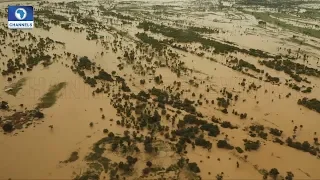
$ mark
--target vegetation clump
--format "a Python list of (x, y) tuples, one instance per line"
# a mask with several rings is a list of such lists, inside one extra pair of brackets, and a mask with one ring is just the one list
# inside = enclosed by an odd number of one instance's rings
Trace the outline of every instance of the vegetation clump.
[(200, 169), (197, 164), (198, 163), (192, 162), (194, 163), (188, 163), (188, 167), (190, 170), (191, 171), (195, 173), (200, 173)]
[(282, 144), (286, 143), (277, 137), (272, 141), (275, 143), (279, 143), (277, 144), (284, 145)]
[(195, 145), (200, 146), (207, 149), (211, 149), (212, 147), (212, 143), (209, 141), (204, 139), (204, 138), (199, 137), (195, 139)]
[(4, 132), (12, 132), (14, 129), (13, 125), (11, 124), (13, 123), (7, 123), (3, 125), (2, 128)]
[(78, 68), (81, 70), (85, 70), (83, 69), (87, 70), (91, 70), (91, 69), (93, 65), (93, 64), (89, 59), (87, 56), (83, 56), (85, 57), (81, 57), (78, 62)]
[(272, 168), (271, 170), (270, 168), (269, 174), (273, 179), (277, 179), (277, 177), (280, 173), (279, 172), (276, 168)]
[(241, 154), (242, 153), (244, 152), (242, 148), (241, 147), (237, 147), (235, 148), (237, 152)]
[(154, 38), (149, 36), (145, 33), (137, 33), (136, 36), (138, 38), (143, 42), (151, 45), (153, 49), (154, 48), (158, 50), (162, 50), (164, 47), (163, 43)]
[(274, 59), (276, 60), (267, 60), (259, 61), (260, 64), (276, 70), (278, 71), (282, 71), (287, 74), (291, 76), (295, 81), (299, 82), (303, 81), (303, 78), (298, 75), (305, 75), (317, 77), (320, 77), (320, 71), (314, 68), (311, 68), (303, 64), (297, 63), (293, 61), (289, 60), (280, 60)]
[(26, 78), (22, 78), (15, 83), (8, 87), (11, 89), (5, 92), (11, 95), (16, 96), (18, 93), (22, 88), (24, 86), (27, 79)]
[[(218, 41), (202, 37), (202, 36), (195, 32), (191, 30), (178, 29), (171, 27), (163, 25), (164, 24), (160, 25), (150, 22), (144, 21), (139, 23), (138, 28), (143, 29), (145, 30), (143, 31), (150, 31), (154, 33), (159, 33), (163, 35), (168, 37), (173, 38), (179, 43), (189, 43), (196, 42), (200, 43), (206, 48), (213, 47), (214, 49), (214, 53), (219, 53), (223, 54), (231, 52), (240, 52), (252, 55), (252, 56), (263, 57), (267, 58), (271, 56), (261, 50), (253, 49), (248, 50), (239, 48), (228, 44), (222, 43)], [(168, 43), (173, 43), (173, 41), (169, 41)]]
[(256, 137), (257, 135), (261, 138), (266, 140), (268, 135), (268, 134), (264, 132), (264, 128), (265, 129), (263, 125), (252, 125), (248, 128), (250, 129), (249, 133), (251, 137)]
[(39, 54), (35, 54), (37, 55), (31, 56), (31, 55), (26, 58), (26, 64), (30, 67), (32, 67), (38, 64), (39, 62), (44, 61), (44, 63), (49, 64), (51, 59), (51, 56), (49, 55)]
[(228, 107), (230, 104), (229, 99), (226, 100), (225, 98), (217, 98), (218, 104), (218, 106), (220, 106), (224, 108), (228, 108)]
[(219, 135), (220, 133), (219, 127), (218, 126), (211, 123), (212, 124), (204, 124), (199, 128), (202, 130), (207, 131), (209, 136), (211, 136), (215, 137)]
[(286, 142), (288, 146), (305, 152), (309, 152), (311, 154), (316, 156), (319, 151), (319, 149), (312, 146), (310, 144), (308, 141), (304, 141), (303, 143), (296, 141), (295, 143), (292, 138), (288, 137), (286, 141)]
[(112, 78), (112, 75), (108, 73), (103, 70), (100, 70), (98, 76), (95, 76), (95, 79), (98, 79), (112, 82), (115, 80)]
[(266, 78), (268, 78), (264, 81), (274, 83), (275, 84), (279, 84), (280, 82), (280, 78), (278, 77), (274, 77), (270, 75), (266, 74)]
[(276, 136), (281, 136), (281, 135), (283, 131), (280, 130), (276, 128), (270, 128), (270, 133)]
[(8, 102), (4, 101), (1, 101), (0, 104), (0, 109), (4, 110), (8, 110), (9, 109), (9, 105)]
[(320, 101), (314, 98), (313, 99), (309, 99), (305, 97), (306, 98), (299, 99), (298, 101), (298, 105), (300, 105), (304, 106), (309, 109), (312, 110), (316, 111), (316, 112), (320, 113)]
[(183, 128), (175, 130), (174, 130), (171, 132), (173, 135), (186, 137), (187, 138), (194, 139), (199, 132), (199, 128), (197, 127), (192, 126), (192, 127)]
[(245, 148), (246, 151), (257, 150), (260, 148), (260, 142), (259, 140), (255, 141), (248, 140), (244, 140), (244, 144)]
[(237, 129), (237, 127), (232, 125), (229, 121), (223, 121), (220, 126), (224, 128)]
[(200, 125), (207, 124), (207, 121), (198, 119), (195, 115), (189, 114), (188, 114), (184, 116), (183, 121), (185, 124), (189, 124)]
[(230, 145), (226, 140), (219, 140), (217, 143), (217, 147), (220, 148), (222, 148), (230, 150), (234, 149), (234, 146)]
[(53, 105), (54, 105), (57, 100), (59, 91), (65, 87), (67, 83), (66, 82), (62, 82), (57, 84), (56, 84), (51, 87), (50, 88), (48, 92), (40, 99), (40, 103), (38, 103), (37, 108), (49, 108)]
[(155, 83), (158, 84), (162, 84), (163, 83), (162, 78), (162, 77), (160, 74), (158, 77), (157, 75), (154, 79)]
[(118, 13), (111, 11), (106, 10), (103, 6), (100, 6), (99, 10), (100, 9), (104, 10), (102, 11), (104, 16), (111, 16), (115, 17), (119, 19), (131, 21), (134, 21), (135, 19), (136, 18), (126, 15), (124, 15), (120, 13)]
[(67, 160), (63, 161), (64, 163), (68, 163), (73, 162), (79, 159), (78, 153), (79, 152), (75, 151), (73, 152), (72, 152), (70, 156)]
[(196, 109), (193, 104), (194, 102), (187, 99), (186, 99), (182, 101), (179, 94), (173, 95), (172, 94), (170, 95), (167, 91), (163, 90), (153, 87), (153, 88), (149, 90), (149, 93), (157, 97), (155, 100), (156, 101), (162, 104), (166, 104), (170, 105), (174, 108), (175, 108), (186, 111), (186, 112), (190, 113), (195, 114), (196, 110)]
[(236, 59), (232, 60), (228, 62), (231, 63), (237, 64), (231, 68), (238, 71), (242, 71), (244, 69), (242, 68), (247, 68), (253, 70), (253, 71), (259, 73), (263, 71), (259, 69), (254, 65), (248, 62), (241, 59), (240, 60)]
[(285, 180), (293, 180), (294, 174), (293, 173), (289, 171), (289, 173), (288, 171), (286, 177), (285, 175)]
[(63, 21), (69, 21), (69, 19), (67, 17), (60, 15), (54, 13), (54, 12), (47, 9), (43, 9), (45, 10), (41, 10), (37, 11), (37, 16), (45, 16), (47, 18), (58, 21), (58, 22)]

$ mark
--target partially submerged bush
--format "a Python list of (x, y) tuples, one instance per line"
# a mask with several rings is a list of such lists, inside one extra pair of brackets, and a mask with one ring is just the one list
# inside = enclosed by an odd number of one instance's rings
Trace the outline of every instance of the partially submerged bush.
[(248, 140), (244, 140), (245, 144), (244, 142), (245, 149), (246, 151), (257, 150), (258, 150), (260, 146), (260, 142), (259, 140), (255, 141)]
[(303, 98), (304, 99), (299, 99), (298, 102), (298, 104), (306, 107), (309, 109), (313, 110), (319, 113), (320, 113), (320, 101), (314, 98), (313, 99)]
[(239, 154), (240, 152), (240, 154), (244, 152), (241, 147), (237, 147), (234, 149), (236, 149)]
[(230, 150), (234, 149), (234, 146), (230, 145), (226, 140), (219, 140), (217, 143), (217, 147), (220, 148), (229, 149)]
[(192, 162), (194, 163), (188, 163), (189, 170), (195, 173), (200, 173), (200, 169), (197, 164), (198, 163)]
[(270, 131), (270, 133), (276, 136), (281, 136), (282, 132), (283, 131), (276, 129), (278, 128), (271, 128)]
[(9, 106), (7, 102), (6, 101), (2, 101), (1, 103), (0, 101), (0, 109), (4, 109), (5, 110), (9, 109)]
[(12, 132), (14, 129), (12, 123), (8, 123), (4, 124), (2, 128), (3, 128), (4, 132)]

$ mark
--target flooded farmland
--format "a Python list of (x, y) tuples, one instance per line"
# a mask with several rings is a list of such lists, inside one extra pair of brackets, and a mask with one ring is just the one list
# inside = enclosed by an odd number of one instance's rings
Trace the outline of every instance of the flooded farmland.
[[(225, 1), (160, 0), (118, 1), (58, 1), (0, 1), (0, 128), (0, 179), (73, 179), (77, 180), (120, 179), (277, 179), (320, 179), (320, 145), (318, 140), (320, 123), (320, 2), (288, 0), (284, 1), (255, 1), (247, 0)], [(11, 30), (7, 28), (7, 6), (17, 4), (34, 6), (35, 28), (28, 30)]]

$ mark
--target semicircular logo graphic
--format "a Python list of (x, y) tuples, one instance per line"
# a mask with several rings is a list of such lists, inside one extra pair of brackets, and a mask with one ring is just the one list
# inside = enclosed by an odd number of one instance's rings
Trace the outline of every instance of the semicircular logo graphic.
[(24, 20), (27, 16), (27, 11), (23, 8), (19, 8), (17, 9), (16, 9), (15, 13), (15, 17), (19, 20)]

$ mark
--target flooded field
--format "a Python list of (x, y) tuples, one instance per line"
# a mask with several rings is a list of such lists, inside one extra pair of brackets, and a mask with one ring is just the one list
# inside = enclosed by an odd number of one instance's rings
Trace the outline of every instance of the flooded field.
[[(141, 0), (137, 1), (58, 1), (0, 1), (0, 72), (0, 160), (0, 179), (73, 179), (77, 180), (116, 179), (261, 179), (320, 179), (320, 145), (318, 140), (320, 123), (320, 16), (319, 1), (271, 1), (267, 3), (256, 1), (193, 1), (189, 0), (173, 1), (168, 0), (162, 1)], [(35, 6), (35, 28), (31, 30), (8, 30), (6, 6), (18, 4)]]

